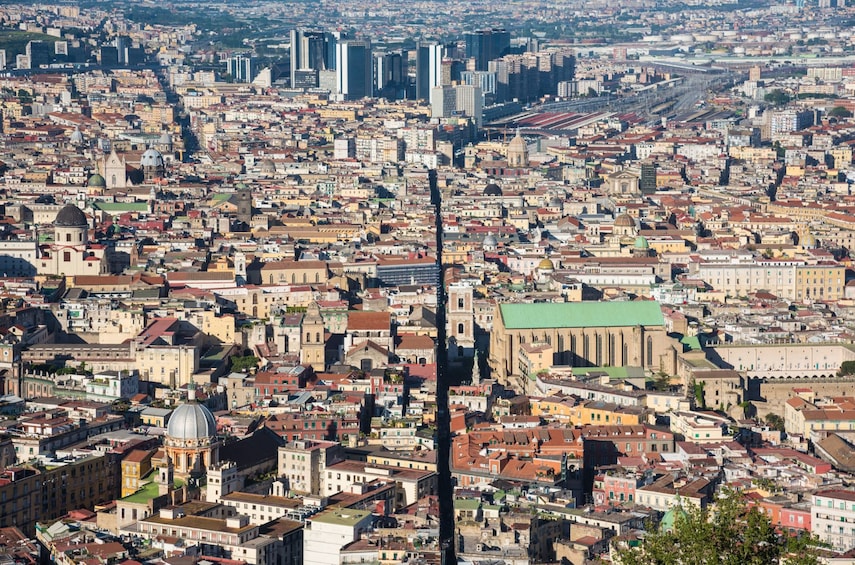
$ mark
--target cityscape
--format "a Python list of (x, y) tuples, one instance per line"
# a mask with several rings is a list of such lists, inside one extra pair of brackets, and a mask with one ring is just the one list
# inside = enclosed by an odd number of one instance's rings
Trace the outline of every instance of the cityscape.
[(842, 0), (453, 1), (203, 0), (180, 2), (62, 0), (0, 4), (0, 565), (698, 565), (855, 565), (855, 7)]

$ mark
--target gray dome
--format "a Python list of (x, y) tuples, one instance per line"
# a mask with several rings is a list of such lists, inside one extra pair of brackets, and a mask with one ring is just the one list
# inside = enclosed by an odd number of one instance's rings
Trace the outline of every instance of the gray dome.
[(492, 234), (488, 234), (483, 240), (482, 245), (486, 247), (490, 247), (490, 246), (494, 247), (498, 245), (498, 241), (496, 237)]
[(88, 221), (85, 214), (78, 207), (73, 204), (67, 204), (57, 214), (54, 224), (55, 227), (88, 227)]
[(164, 161), (161, 153), (156, 150), (152, 149), (148, 149), (142, 155), (140, 163), (141, 167), (164, 167)]
[(216, 436), (217, 429), (214, 417), (210, 410), (203, 405), (192, 402), (181, 405), (173, 411), (168, 422), (166, 434), (168, 438), (185, 440), (190, 439), (203, 439)]
[(73, 144), (79, 145), (84, 143), (84, 138), (82, 134), (79, 129), (75, 129), (72, 133), (70, 137), (70, 142)]
[(502, 196), (503, 194), (502, 190), (498, 185), (494, 183), (489, 183), (485, 188), (483, 192), (483, 196)]
[(158, 141), (159, 144), (168, 146), (172, 146), (173, 141), (171, 136), (168, 131), (164, 130), (160, 137)]

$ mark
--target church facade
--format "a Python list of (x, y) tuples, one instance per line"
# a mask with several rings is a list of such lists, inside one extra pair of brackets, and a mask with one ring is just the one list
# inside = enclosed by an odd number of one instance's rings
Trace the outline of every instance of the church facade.
[(659, 303), (651, 301), (635, 302), (600, 302), (501, 304), (497, 306), (491, 335), (489, 364), (494, 378), (504, 385), (523, 377), (531, 380), (532, 375), (527, 374), (526, 359), (532, 348), (550, 353), (546, 364), (580, 367), (630, 366), (643, 367), (654, 371), (669, 370), (674, 362), (676, 352), (666, 332), (664, 318)]
[(75, 204), (68, 204), (59, 211), (54, 222), (54, 242), (43, 246), (40, 251), (40, 256), (37, 260), (39, 273), (62, 276), (97, 275), (105, 274), (108, 269), (108, 263), (106, 255), (106, 247), (90, 244), (89, 239), (89, 223), (85, 214)]

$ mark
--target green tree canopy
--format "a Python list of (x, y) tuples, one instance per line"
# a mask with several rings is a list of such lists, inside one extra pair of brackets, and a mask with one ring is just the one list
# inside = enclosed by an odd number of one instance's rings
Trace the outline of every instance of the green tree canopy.
[(725, 490), (719, 498), (713, 509), (701, 509), (688, 505), (676, 514), (673, 527), (669, 530), (651, 528), (640, 546), (619, 548), (617, 552), (620, 565), (766, 565), (776, 563), (788, 565), (815, 565), (819, 563), (816, 549), (817, 543), (809, 534), (794, 536), (777, 532), (767, 517), (755, 507), (748, 508), (740, 494), (732, 490)]
[(792, 98), (786, 92), (781, 89), (775, 89), (768, 93), (764, 96), (764, 100), (769, 103), (778, 106), (783, 105), (789, 102)]
[(231, 356), (231, 370), (235, 372), (244, 372), (257, 367), (260, 359), (252, 354), (239, 357)]
[(785, 422), (783, 418), (777, 414), (768, 413), (765, 418), (766, 424), (773, 429), (781, 432), (785, 431)]
[(855, 361), (844, 361), (841, 365), (837, 375), (842, 376), (855, 375)]
[(842, 106), (836, 106), (829, 111), (828, 114), (831, 117), (844, 118), (848, 118), (853, 116), (852, 112), (846, 108)]

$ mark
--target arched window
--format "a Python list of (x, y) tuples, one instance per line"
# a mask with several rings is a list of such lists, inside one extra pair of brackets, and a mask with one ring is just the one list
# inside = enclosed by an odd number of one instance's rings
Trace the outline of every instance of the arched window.
[(653, 341), (652, 336), (647, 336), (647, 365), (653, 365)]
[(464, 324), (462, 323), (458, 323), (457, 329), (457, 333), (459, 334), (463, 334), (464, 332)]
[(615, 366), (615, 339), (614, 335), (610, 333), (608, 337), (608, 357), (610, 366)]
[(583, 357), (586, 364), (590, 362), (589, 339), (589, 335), (584, 335), (583, 340)]
[(310, 338), (310, 333), (308, 332), (306, 332), (306, 339), (305, 337), (306, 343), (310, 343), (311, 339)]
[(320, 343), (321, 342), (320, 333), (318, 332), (316, 332), (315, 337), (316, 343)]
[(597, 366), (602, 366), (602, 336), (598, 334), (595, 336), (596, 352), (596, 362)]

